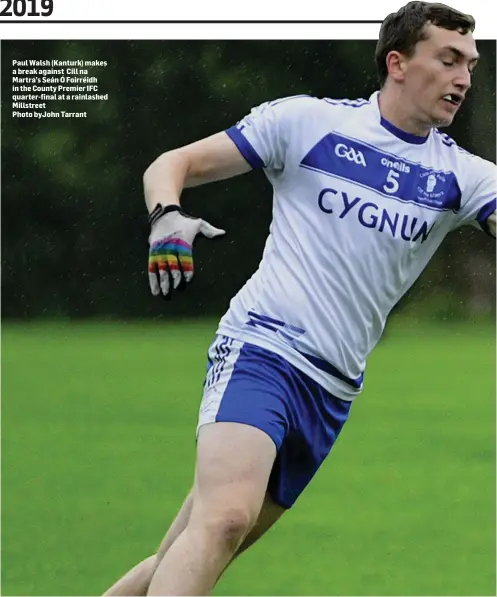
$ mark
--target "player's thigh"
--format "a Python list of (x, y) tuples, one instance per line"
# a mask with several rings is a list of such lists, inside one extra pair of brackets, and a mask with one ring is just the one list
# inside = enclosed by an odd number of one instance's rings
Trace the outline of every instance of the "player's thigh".
[(190, 521), (195, 522), (223, 520), (230, 519), (251, 529), (259, 516), (264, 500), (272, 467), (276, 457), (276, 447), (271, 437), (259, 428), (247, 424), (232, 422), (215, 422), (201, 426), (198, 433), (197, 446), (197, 457), (193, 495), (193, 505)]
[[(280, 357), (259, 347), (223, 336), (217, 336), (209, 349), (209, 365), (205, 381), (197, 429), (197, 463), (192, 516), (197, 512), (204, 516), (223, 509), (224, 517), (245, 515), (250, 519), (251, 527), (257, 521), (267, 489), (272, 468), (288, 427), (287, 410), (288, 378)], [(229, 516), (225, 512), (231, 508)]]

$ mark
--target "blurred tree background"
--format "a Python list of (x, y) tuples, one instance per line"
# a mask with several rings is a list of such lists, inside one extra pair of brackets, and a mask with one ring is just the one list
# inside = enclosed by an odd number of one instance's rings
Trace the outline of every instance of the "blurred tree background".
[[(195, 251), (196, 277), (189, 292), (168, 303), (150, 296), (146, 272), (148, 224), (142, 189), (143, 171), (160, 153), (230, 127), (259, 103), (288, 95), (309, 94), (321, 97), (368, 97), (377, 87), (373, 58), (375, 41), (41, 41), (2, 41), (2, 317), (7, 318), (63, 317), (68, 318), (96, 317), (103, 318), (160, 317), (192, 315), (222, 315), (231, 298), (257, 268), (269, 228), (271, 213), (271, 189), (262, 172), (253, 172), (238, 178), (184, 191), (184, 209), (228, 231), (226, 236), (215, 241), (198, 240)], [(423, 275), (397, 307), (397, 311), (413, 309), (420, 317), (465, 318), (495, 315), (495, 243), (483, 233), (466, 227), (449, 235)], [(86, 119), (16, 119), (12, 117), (12, 63), (13, 59), (107, 60), (108, 66), (99, 70), (99, 93), (109, 93), (109, 101), (64, 103), (53, 108), (89, 112)], [(495, 41), (480, 41), (478, 45), (482, 57), (473, 80), (474, 88), (449, 132), (463, 148), (496, 162), (496, 80)]]

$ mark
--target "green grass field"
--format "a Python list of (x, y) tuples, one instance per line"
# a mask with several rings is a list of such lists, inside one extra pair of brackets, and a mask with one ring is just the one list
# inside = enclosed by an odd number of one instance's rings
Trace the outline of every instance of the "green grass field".
[[(194, 436), (206, 355), (216, 321), (172, 323), (4, 324), (2, 347), (2, 595), (100, 595), (121, 573), (155, 549), (191, 483), (194, 461)], [(368, 363), (365, 390), (352, 409), (351, 417), (330, 456), (307, 491), (266, 537), (233, 565), (216, 588), (215, 595), (495, 595), (495, 332), (492, 326), (440, 324), (430, 326), (398, 321), (392, 326)]]

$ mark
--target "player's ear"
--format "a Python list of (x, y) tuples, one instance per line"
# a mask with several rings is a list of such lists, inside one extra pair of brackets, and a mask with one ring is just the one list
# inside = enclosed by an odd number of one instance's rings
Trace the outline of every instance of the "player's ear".
[(392, 51), (387, 54), (386, 59), (386, 63), (389, 76), (393, 79), (398, 82), (402, 81), (404, 79), (407, 62), (405, 56), (401, 53), (397, 51)]

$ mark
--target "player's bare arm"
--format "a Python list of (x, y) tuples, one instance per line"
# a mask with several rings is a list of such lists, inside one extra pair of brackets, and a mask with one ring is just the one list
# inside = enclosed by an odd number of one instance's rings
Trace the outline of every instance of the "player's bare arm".
[(153, 211), (157, 204), (168, 205), (174, 204), (179, 205), (182, 189), (229, 178), (248, 172), (251, 168), (231, 139), (224, 132), (220, 132), (188, 145), (161, 154), (147, 169), (144, 175), (144, 185), (145, 199), (149, 212)]
[(144, 191), (146, 204), (150, 214), (149, 218), (151, 227), (148, 271), (150, 288), (153, 295), (170, 299), (173, 291), (183, 289), (186, 283), (191, 281), (194, 271), (192, 249), (195, 238), (199, 233), (208, 238), (213, 238), (225, 234), (224, 230), (216, 228), (204, 220), (187, 215), (180, 207), (180, 200), (182, 189), (232, 177), (247, 172), (252, 169), (231, 139), (223, 131), (196, 142), (162, 154), (148, 167), (144, 175)]

